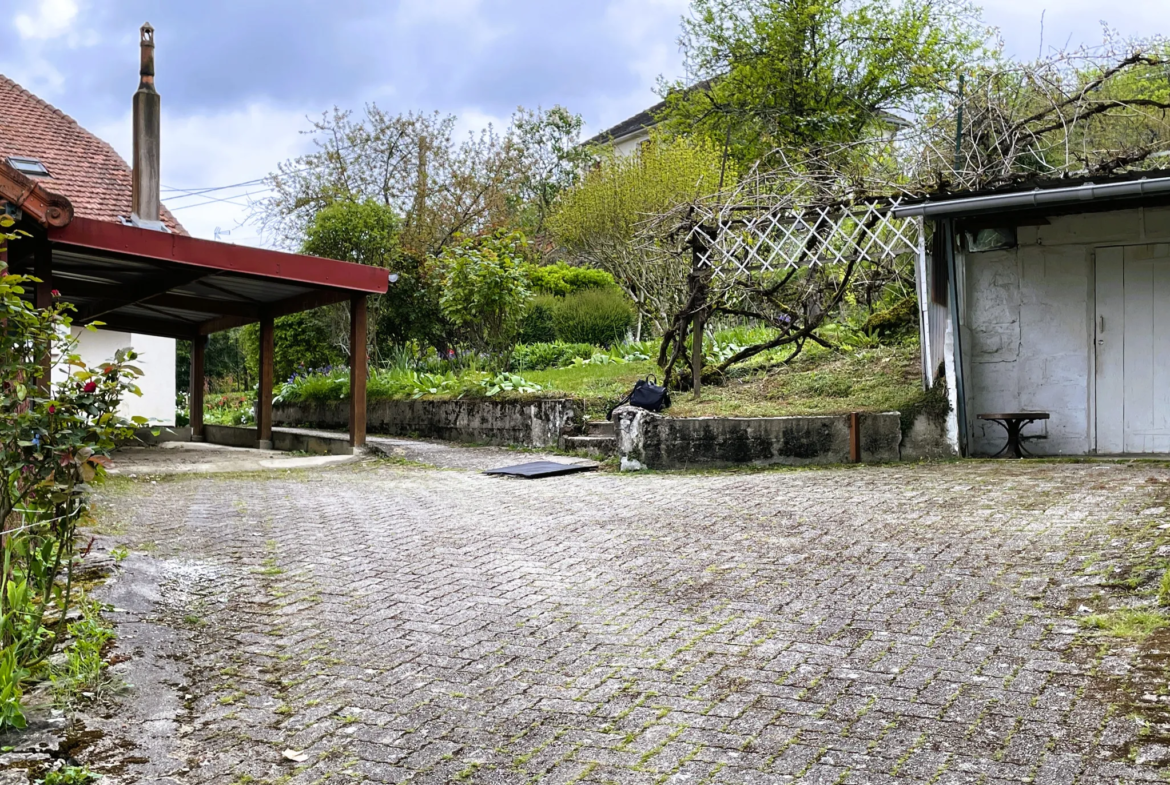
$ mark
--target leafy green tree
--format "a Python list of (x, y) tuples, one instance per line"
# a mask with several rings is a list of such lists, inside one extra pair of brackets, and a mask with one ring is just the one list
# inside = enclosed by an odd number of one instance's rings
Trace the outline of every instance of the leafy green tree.
[[(335, 342), (323, 309), (296, 313), (276, 318), (274, 326), (274, 354), (273, 359), (274, 383), (278, 384), (297, 373), (315, 369), (327, 368), (345, 362), (347, 356), (342, 347)], [(255, 380), (259, 380), (259, 325), (254, 323), (242, 327), (240, 341), (244, 351), (248, 374)]]
[(775, 148), (822, 153), (825, 148), (853, 142), (872, 134), (886, 110), (910, 109), (917, 100), (955, 82), (962, 67), (980, 47), (986, 33), (973, 6), (962, 0), (902, 0), (896, 4), (880, 0), (692, 0), (692, 14), (684, 20), (680, 41), (690, 81), (665, 82), (659, 87), (667, 93), (666, 124), (672, 132), (694, 134), (727, 151), (742, 167), (766, 159)]
[[(361, 202), (342, 200), (326, 206), (317, 213), (308, 227), (302, 249), (303, 253), (385, 268), (396, 276), (386, 294), (369, 297), (371, 358), (379, 359), (384, 350), (413, 340), (441, 347), (447, 344), (449, 328), (444, 322), (438, 306), (439, 284), (424, 257), (401, 247), (402, 221), (394, 209), (370, 198)], [(343, 305), (329, 309), (322, 309), (321, 316), (329, 325), (335, 346), (344, 347), (348, 340), (348, 314)]]
[(469, 343), (477, 350), (498, 358), (506, 353), (513, 343), (526, 305), (531, 295), (525, 261), (528, 244), (523, 234), (498, 232), (487, 237), (469, 238), (447, 248), (437, 262), (443, 282), (440, 303), (443, 313), (463, 334)]
[(546, 222), (559, 196), (578, 181), (581, 174), (594, 159), (593, 151), (581, 144), (583, 118), (558, 105), (548, 110), (530, 110), (520, 107), (513, 116), (508, 137), (517, 159), (517, 196), (520, 202), (519, 226), (531, 237), (543, 238)]
[(459, 141), (454, 134), (456, 118), (450, 115), (415, 113), (392, 115), (371, 103), (361, 115), (335, 108), (312, 124), (315, 151), (283, 163), (268, 179), (274, 195), (258, 204), (257, 215), (265, 229), (288, 247), (300, 246), (319, 212), (336, 202), (375, 202), (399, 216), (399, 242), (409, 255), (419, 259), (438, 254), (459, 235), (482, 234), (502, 228), (521, 228), (532, 234), (539, 233), (558, 194), (574, 182), (589, 152), (580, 147), (581, 118), (558, 106), (548, 110), (517, 110), (506, 129), (486, 128)]
[(726, 187), (734, 181), (734, 172), (725, 170), (719, 150), (707, 142), (680, 137), (657, 138), (633, 156), (622, 156), (608, 150), (602, 154), (600, 164), (561, 197), (559, 208), (548, 224), (555, 239), (574, 260), (610, 273), (634, 302), (639, 312), (637, 332), (640, 337), (643, 318), (659, 330), (664, 329), (685, 295), (685, 280), (690, 260), (682, 260), (639, 241), (638, 232), (644, 222), (679, 205), (719, 190), (721, 178)]

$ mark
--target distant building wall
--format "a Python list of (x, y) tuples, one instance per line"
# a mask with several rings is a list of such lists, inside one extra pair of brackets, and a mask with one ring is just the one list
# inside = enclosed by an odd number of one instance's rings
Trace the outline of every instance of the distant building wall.
[[(132, 347), (140, 356), (134, 363), (144, 373), (137, 383), (142, 392), (142, 397), (130, 395), (123, 402), (120, 412), (124, 417), (143, 416), (153, 423), (174, 424), (176, 388), (176, 343), (174, 339), (149, 336), (115, 331), (74, 329), (74, 336), (78, 338), (78, 351), (86, 365), (91, 366), (112, 360), (117, 350)], [(59, 367), (54, 372), (54, 382), (62, 381), (67, 370)]]

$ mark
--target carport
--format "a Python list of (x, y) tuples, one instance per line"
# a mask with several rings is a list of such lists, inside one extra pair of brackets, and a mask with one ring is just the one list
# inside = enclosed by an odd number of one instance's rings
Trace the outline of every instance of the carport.
[(349, 432), (351, 447), (366, 444), (367, 295), (387, 292), (388, 271), (359, 264), (198, 239), (165, 231), (76, 217), (67, 202), (53, 210), (39, 209), (34, 200), (24, 199), (21, 227), (32, 236), (11, 244), (8, 264), (13, 273), (33, 275), (42, 280), (34, 292), (37, 307), (46, 307), (57, 296), (75, 306), (74, 325), (100, 323), (110, 329), (191, 341), (191, 437), (203, 439), (204, 369), (206, 338), (212, 333), (256, 322), (260, 324), (260, 379), (257, 404), (257, 446), (271, 447), (275, 318), (348, 300), (350, 309), (350, 362), (351, 382)]

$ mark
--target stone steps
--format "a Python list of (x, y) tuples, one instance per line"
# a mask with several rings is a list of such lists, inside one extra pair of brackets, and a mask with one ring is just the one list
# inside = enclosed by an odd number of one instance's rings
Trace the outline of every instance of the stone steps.
[(592, 421), (587, 421), (585, 425), (585, 434), (588, 436), (607, 436), (612, 437), (616, 435), (615, 427), (613, 422), (605, 420), (594, 420)]
[(562, 449), (603, 457), (615, 454), (616, 450), (616, 433), (613, 422), (604, 421), (589, 421), (585, 423), (584, 435), (572, 436), (564, 436), (562, 442)]

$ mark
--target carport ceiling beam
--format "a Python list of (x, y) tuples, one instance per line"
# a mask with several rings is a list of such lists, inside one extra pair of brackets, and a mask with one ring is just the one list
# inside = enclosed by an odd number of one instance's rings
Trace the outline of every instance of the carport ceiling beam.
[(209, 270), (178, 270), (153, 274), (122, 288), (119, 296), (104, 298), (80, 311), (76, 322), (84, 324), (123, 307), (140, 303), (166, 293), (172, 289), (190, 284), (209, 275)]

